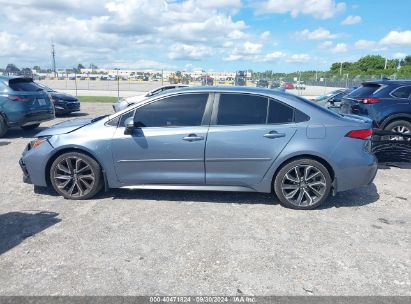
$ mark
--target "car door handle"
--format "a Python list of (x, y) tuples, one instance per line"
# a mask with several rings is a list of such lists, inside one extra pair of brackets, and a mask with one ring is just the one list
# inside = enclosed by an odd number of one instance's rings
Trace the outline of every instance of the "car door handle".
[(188, 141), (190, 142), (204, 140), (204, 137), (202, 136), (198, 136), (195, 134), (189, 134), (188, 136), (184, 137), (183, 138), (184, 141)]
[(264, 135), (264, 137), (271, 139), (279, 138), (284, 137), (285, 137), (285, 133), (279, 133), (276, 131), (270, 131), (270, 132)]

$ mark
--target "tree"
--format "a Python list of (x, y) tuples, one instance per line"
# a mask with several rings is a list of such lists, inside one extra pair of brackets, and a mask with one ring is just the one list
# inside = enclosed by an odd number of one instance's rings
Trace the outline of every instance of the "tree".
[(411, 55), (406, 56), (403, 60), (402, 59), (401, 65), (407, 66), (411, 66)]
[(98, 69), (98, 67), (92, 63), (91, 63), (89, 67), (90, 69), (94, 70)]
[(20, 75), (27, 77), (32, 77), (33, 75), (32, 70), (29, 68), (23, 68), (20, 73)]
[(5, 72), (6, 74), (11, 75), (17, 75), (20, 71), (15, 64), (8, 64), (6, 67)]
[(39, 65), (38, 67), (37, 65), (33, 67), (33, 70), (37, 72), (38, 74), (41, 70), (40, 66)]
[(77, 67), (77, 68), (80, 72), (81, 69), (85, 69), (85, 68), (80, 62)]
[(360, 70), (366, 72), (370, 70), (383, 70), (385, 66), (385, 58), (379, 55), (367, 55), (367, 56), (360, 58), (354, 65)]

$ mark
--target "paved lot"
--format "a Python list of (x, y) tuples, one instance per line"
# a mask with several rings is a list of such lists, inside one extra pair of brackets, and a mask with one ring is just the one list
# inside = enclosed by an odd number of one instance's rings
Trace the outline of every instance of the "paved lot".
[[(0, 295), (175, 295), (200, 294), (215, 295), (234, 294), (266, 295), (411, 295), (411, 207), (411, 169), (404, 166), (400, 168), (382, 166), (373, 185), (357, 190), (339, 194), (321, 209), (312, 211), (295, 211), (281, 207), (272, 195), (253, 194), (159, 191), (110, 191), (93, 200), (80, 202), (65, 200), (49, 191), (33, 193), (33, 187), (22, 183), (18, 160), (32, 133), (14, 129), (0, 143)], [(83, 111), (95, 115), (110, 111), (110, 104), (83, 104)]]

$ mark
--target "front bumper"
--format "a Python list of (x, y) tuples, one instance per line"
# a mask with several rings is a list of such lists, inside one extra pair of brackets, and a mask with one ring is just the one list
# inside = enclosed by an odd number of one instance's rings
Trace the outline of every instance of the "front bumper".
[(46, 169), (48, 161), (53, 153), (54, 149), (47, 139), (43, 144), (33, 149), (31, 148), (30, 144), (28, 144), (22, 154), (19, 164), (23, 174), (23, 182), (36, 185), (37, 186), (47, 186), (46, 173)]
[(80, 111), (80, 102), (76, 101), (72, 101), (74, 102), (59, 102), (54, 104), (56, 113), (58, 114), (75, 112)]
[(32, 184), (29, 173), (28, 172), (26, 166), (24, 162), (21, 157), (20, 161), (19, 159), (19, 164), (21, 169), (23, 173), (23, 182), (28, 184)]

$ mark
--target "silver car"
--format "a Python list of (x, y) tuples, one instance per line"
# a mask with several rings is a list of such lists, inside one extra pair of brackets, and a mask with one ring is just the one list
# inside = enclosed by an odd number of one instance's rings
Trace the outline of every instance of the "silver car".
[(140, 103), (141, 102), (148, 98), (158, 95), (168, 90), (170, 90), (178, 88), (188, 87), (188, 85), (179, 84), (176, 84), (172, 85), (168, 85), (159, 87), (154, 89), (150, 91), (145, 94), (133, 96), (122, 98), (117, 102), (113, 104), (113, 108), (115, 112), (118, 112), (134, 104)]
[(52, 186), (56, 192), (68, 199), (88, 199), (94, 196), (103, 188), (153, 189), (274, 192), (284, 206), (299, 209), (312, 209), (324, 203), (330, 194), (363, 186), (372, 182), (377, 170), (376, 158), (371, 151), (370, 138), (372, 133), (371, 122), (368, 118), (333, 113), (305, 99), (289, 94), (267, 89), (243, 87), (192, 87), (173, 90), (152, 98), (109, 116), (67, 121), (56, 125), (42, 132), (27, 146), (20, 161), (26, 182), (39, 186)]

